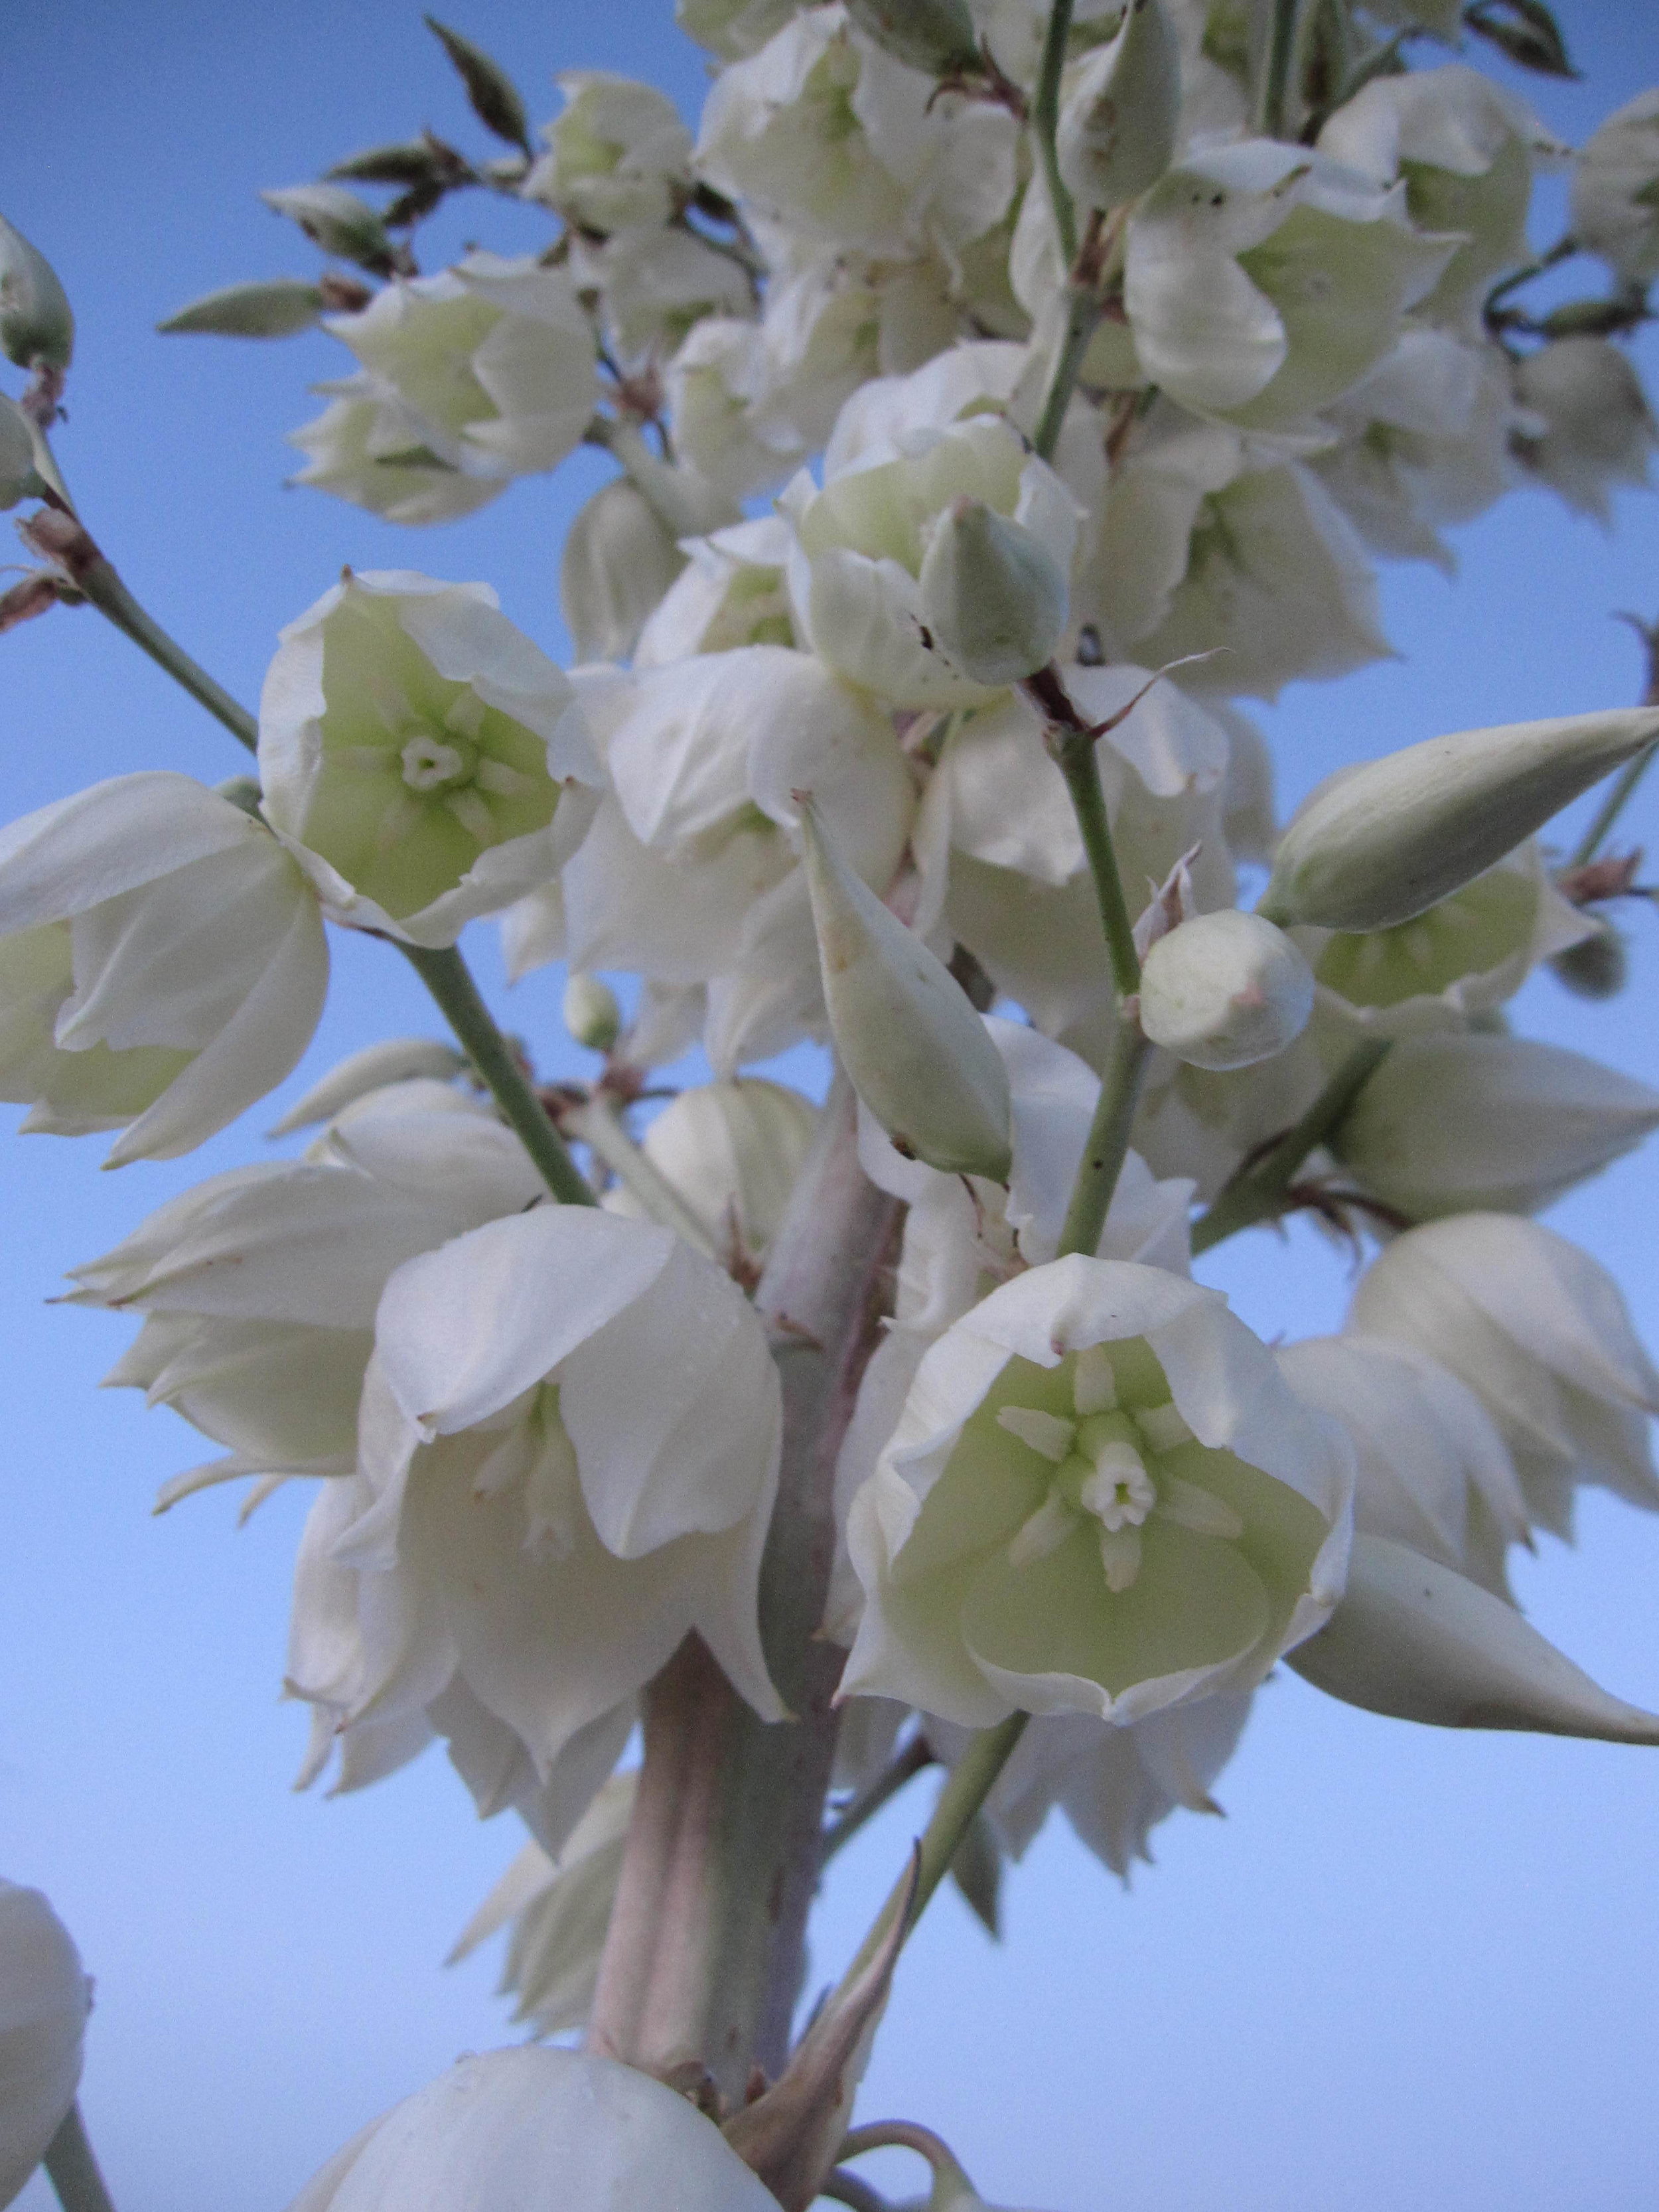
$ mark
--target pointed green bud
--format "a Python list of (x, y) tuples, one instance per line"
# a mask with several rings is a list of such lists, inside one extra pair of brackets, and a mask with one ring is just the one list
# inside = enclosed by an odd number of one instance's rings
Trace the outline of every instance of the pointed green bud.
[(217, 289), (190, 303), (155, 326), (161, 334), (210, 334), (260, 338), (284, 337), (317, 325), (326, 304), (323, 290), (319, 284), (294, 277), (240, 283)]
[(39, 362), (56, 369), (67, 368), (72, 356), (75, 330), (74, 318), (66, 295), (49, 262), (12, 226), (0, 216), (0, 349), (15, 365), (30, 369)]
[(1386, 1537), (1355, 1534), (1345, 1595), (1326, 1626), (1285, 1656), (1287, 1664), (1327, 1693), (1364, 1709), (1429, 1725), (1530, 1731), (1621, 1742), (1659, 1744), (1659, 1718), (1608, 1694), (1542, 1637), (1515, 1608), (1456, 1571)]
[(974, 70), (980, 65), (974, 21), (964, 0), (847, 0), (847, 12), (854, 24), (877, 45), (908, 66), (927, 75), (941, 77)]
[(26, 497), (39, 496), (45, 489), (35, 468), (36, 448), (34, 433), (27, 417), (10, 398), (0, 393), (0, 508), (9, 508)]
[(1502, 859), (1565, 805), (1659, 735), (1659, 711), (1644, 708), (1565, 717), (1457, 733), (1425, 742), (1332, 776), (1316, 788), (1285, 828), (1259, 913), (1282, 926), (1309, 924), (1344, 931), (1373, 932), (1410, 921)]
[(474, 43), (428, 15), (422, 20), (441, 44), (464, 84), (470, 104), (480, 122), (497, 137), (531, 154), (526, 112), (517, 88), (501, 66)]
[(396, 258), (392, 243), (379, 216), (370, 205), (341, 185), (319, 183), (265, 190), (259, 196), (272, 210), (292, 220), (325, 253), (350, 261), (376, 274), (392, 273)]
[(1180, 42), (1160, 0), (1130, 0), (1116, 36), (1079, 64), (1060, 117), (1057, 146), (1062, 179), (1079, 204), (1109, 210), (1137, 198), (1161, 178), (1173, 160), (1181, 100)]
[(614, 993), (600, 978), (572, 970), (562, 994), (562, 1018), (568, 1031), (576, 1042), (598, 1053), (608, 1053), (615, 1043), (622, 1025), (621, 1008)]
[(962, 495), (944, 513), (935, 528), (919, 573), (921, 617), (933, 645), (962, 675), (987, 686), (1009, 685), (1048, 663), (1065, 629), (1067, 610), (1067, 581), (1052, 556), (1033, 532), (979, 501)]
[(856, 1092), (901, 1151), (945, 1172), (975, 1174), (1005, 1182), (1011, 1167), (1011, 1102), (1006, 1066), (979, 1015), (941, 962), (876, 896), (836, 853), (809, 799), (800, 804), (805, 869), (818, 942), (824, 996), (835, 1045)]
[(1145, 1035), (1190, 1065), (1218, 1071), (1243, 1067), (1280, 1053), (1303, 1031), (1313, 1008), (1315, 976), (1301, 952), (1284, 933), (1256, 915), (1230, 908), (1194, 916), (1157, 940), (1146, 954), (1141, 976), (1140, 1018)]

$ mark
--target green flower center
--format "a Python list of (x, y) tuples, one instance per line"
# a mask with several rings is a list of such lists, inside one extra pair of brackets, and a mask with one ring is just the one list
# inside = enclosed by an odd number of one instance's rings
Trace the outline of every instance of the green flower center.
[(1194, 1441), (1192, 1431), (1172, 1402), (1120, 1409), (1115, 1374), (1104, 1347), (1096, 1346), (1076, 1355), (1072, 1379), (1074, 1419), (1024, 1407), (1004, 1407), (996, 1416), (998, 1425), (1054, 1465), (1047, 1495), (1016, 1532), (1007, 1547), (1008, 1564), (1018, 1570), (1049, 1556), (1068, 1540), (1083, 1520), (1094, 1521), (1107, 1587), (1115, 1593), (1132, 1588), (1139, 1573), (1142, 1553), (1141, 1527), (1155, 1515), (1200, 1534), (1236, 1540), (1244, 1534), (1244, 1523), (1234, 1507), (1164, 1464), (1166, 1455)]

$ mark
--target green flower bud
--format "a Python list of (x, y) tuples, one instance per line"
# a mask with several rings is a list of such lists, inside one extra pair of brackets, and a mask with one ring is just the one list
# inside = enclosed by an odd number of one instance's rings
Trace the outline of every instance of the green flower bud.
[(942, 963), (847, 866), (829, 840), (809, 799), (800, 807), (806, 874), (819, 949), (824, 999), (836, 1050), (860, 1097), (902, 1151), (945, 1172), (981, 1175), (1000, 1183), (1011, 1167), (1011, 1103), (1006, 1066), (979, 1016)]
[(210, 334), (261, 338), (283, 337), (316, 325), (326, 303), (320, 285), (295, 278), (281, 278), (263, 282), (246, 282), (222, 288), (190, 303), (155, 326), (161, 334)]
[(1083, 205), (1109, 209), (1139, 198), (1162, 177), (1174, 156), (1181, 98), (1179, 40), (1159, 0), (1130, 0), (1116, 36), (1079, 64), (1059, 120), (1058, 150), (1062, 178), (1074, 198)]
[(14, 228), (0, 216), (0, 348), (15, 365), (31, 369), (38, 362), (59, 370), (68, 368), (71, 357), (75, 331), (74, 317), (65, 293), (49, 262)]
[(379, 215), (365, 202), (341, 185), (319, 183), (263, 191), (260, 197), (272, 210), (294, 221), (323, 252), (348, 260), (374, 273), (389, 274), (396, 264), (393, 246)]
[(974, 22), (964, 0), (847, 0), (847, 13), (854, 25), (876, 44), (908, 66), (935, 77), (973, 70), (979, 62)]
[(1500, 860), (1563, 806), (1659, 735), (1659, 713), (1635, 708), (1534, 721), (1439, 737), (1336, 775), (1318, 787), (1287, 825), (1259, 913), (1284, 926), (1306, 922), (1343, 931), (1375, 931), (1411, 920)]
[(1574, 995), (1590, 1000), (1607, 1000), (1617, 995), (1625, 987), (1628, 975), (1627, 942), (1623, 933), (1611, 925), (1603, 924), (1591, 935), (1556, 955), (1548, 963), (1558, 981)]
[(521, 97), (508, 74), (489, 54), (461, 34), (427, 14), (423, 20), (441, 45), (460, 78), (475, 115), (495, 137), (529, 153), (528, 121)]
[(1193, 917), (1152, 945), (1143, 964), (1140, 999), (1142, 1028), (1148, 1037), (1192, 1065), (1218, 1071), (1245, 1066), (1279, 1053), (1301, 1033), (1313, 1008), (1314, 977), (1304, 957), (1286, 935), (1257, 915), (1230, 908)]
[(919, 578), (922, 620), (938, 650), (963, 674), (986, 686), (1004, 686), (1033, 673), (1050, 660), (1065, 628), (1067, 611), (1067, 581), (1051, 556), (1033, 532), (978, 500), (962, 495), (941, 516), (922, 562)]
[(567, 1030), (576, 1042), (595, 1052), (608, 1053), (614, 1044), (622, 1027), (621, 1008), (614, 993), (601, 979), (574, 971), (569, 975), (563, 994), (562, 1012)]

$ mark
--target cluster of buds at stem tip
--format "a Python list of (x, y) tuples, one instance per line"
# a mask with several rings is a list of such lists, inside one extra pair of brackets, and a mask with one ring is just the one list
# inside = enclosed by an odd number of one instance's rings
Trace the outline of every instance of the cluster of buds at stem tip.
[(919, 578), (922, 617), (933, 644), (961, 673), (988, 687), (1001, 687), (1029, 677), (1048, 663), (1066, 628), (1068, 604), (1067, 580), (1035, 533), (977, 499), (957, 496), (939, 520), (922, 562)]
[(1130, 0), (1115, 37), (1082, 62), (1061, 112), (1056, 143), (1061, 175), (1068, 190), (1081, 204), (1109, 210), (1137, 198), (1162, 177), (1175, 155), (1181, 98), (1179, 40), (1160, 0)]
[(1310, 924), (1343, 931), (1373, 932), (1410, 921), (1502, 859), (1566, 804), (1659, 736), (1659, 711), (1638, 708), (1533, 721), (1434, 738), (1333, 776), (1316, 789), (1285, 829), (1259, 912), (1279, 925)]
[(946, 968), (848, 866), (834, 847), (808, 795), (798, 793), (807, 882), (817, 939), (825, 1005), (836, 1050), (857, 1094), (902, 1152), (945, 1172), (977, 1175), (1004, 1182), (1011, 1168), (1011, 1100), (1006, 1067), (982, 1022)]

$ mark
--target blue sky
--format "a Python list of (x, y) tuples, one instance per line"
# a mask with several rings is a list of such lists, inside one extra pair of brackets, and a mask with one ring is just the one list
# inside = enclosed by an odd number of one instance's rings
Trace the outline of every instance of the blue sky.
[[(1225, 1821), (1179, 1819), (1127, 1895), (1054, 1828), (1010, 1885), (1006, 1944), (994, 1949), (947, 1896), (909, 1952), (863, 2104), (939, 2127), (993, 2198), (1073, 2212), (1106, 2203), (1161, 2212), (1380, 2212), (1408, 2201), (1563, 2212), (1651, 2201), (1659, 2185), (1651, 2114), (1659, 2082), (1659, 1762), (1639, 1750), (1418, 1730), (1350, 1711), (1286, 1676), (1270, 1684), (1221, 1795)], [(66, 1267), (105, 1249), (167, 1194), (258, 1153), (275, 1104), (185, 1162), (98, 1176), (99, 1140), (20, 1142), (0, 1157), (0, 1340), (6, 1395), (5, 1719), (0, 1725), (0, 1870), (53, 1895), (99, 1981), (84, 2097), (121, 2212), (273, 2212), (361, 2121), (471, 2049), (507, 2039), (489, 1957), (445, 1973), (437, 1962), (520, 1839), (507, 1820), (482, 1826), (441, 1759), (335, 1804), (290, 1795), (304, 1717), (276, 1699), (290, 1563), (304, 1498), (282, 1493), (240, 1534), (223, 1494), (150, 1518), (155, 1487), (200, 1454), (182, 1424), (96, 1387), (128, 1325), (45, 1304)], [(282, 483), (307, 381), (342, 367), (325, 337), (263, 347), (155, 337), (159, 316), (221, 282), (310, 269), (310, 250), (254, 196), (424, 122), (474, 143), (459, 92), (413, 8), (387, 0), (278, 0), (255, 10), (182, 0), (88, 0), (9, 21), (0, 204), (59, 268), (82, 323), (61, 456), (91, 524), (143, 601), (242, 697), (253, 698), (277, 631), (349, 562), (493, 580), (510, 617), (556, 653), (558, 544), (602, 465), (586, 454), (461, 524), (417, 536)], [(1659, 510), (1632, 495), (1611, 538), (1530, 491), (1460, 536), (1461, 578), (1395, 569), (1384, 577), (1389, 630), (1402, 656), (1336, 687), (1295, 687), (1270, 717), (1287, 801), (1339, 763), (1450, 729), (1633, 699), (1638, 656), (1610, 610), (1659, 613)], [(58, 613), (0, 642), (7, 817), (126, 769), (168, 764), (216, 780), (240, 765), (224, 734), (90, 613)], [(1659, 1522), (1591, 1498), (1576, 1552), (1551, 1544), (1519, 1578), (1537, 1620), (1613, 1689), (1659, 1706)], [(600, 65), (650, 78), (695, 109), (703, 64), (656, 0), (595, 9), (471, 0), (457, 21), (515, 70), (540, 120), (557, 68)], [(1569, 138), (1659, 76), (1659, 20), (1645, 0), (1568, 0), (1560, 10), (1589, 82), (1528, 88)], [(1331, 1326), (1346, 1291), (1342, 1262), (1303, 1233), (1241, 1238), (1207, 1269), (1266, 1334)], [(1589, 1010), (1540, 981), (1522, 1001), (1522, 1025), (1659, 1081), (1653, 1010), (1659, 924), (1638, 913), (1632, 989)], [(1650, 1343), (1659, 1343), (1652, 1164), (1636, 1159), (1588, 1187), (1551, 1217), (1614, 1267)], [(368, 944), (342, 944), (324, 1032), (286, 1096), (360, 1042), (435, 1027), (405, 966)], [(823, 1910), (814, 1960), (828, 1975), (848, 1954), (921, 1816), (924, 1783), (846, 1856)], [(434, 227), (429, 252), (531, 241), (529, 221), (492, 203)], [(557, 981), (541, 975), (505, 1004), (556, 1072)], [(1659, 841), (1659, 782), (1630, 823)], [(477, 931), (480, 971), (500, 981), (489, 933)]]

